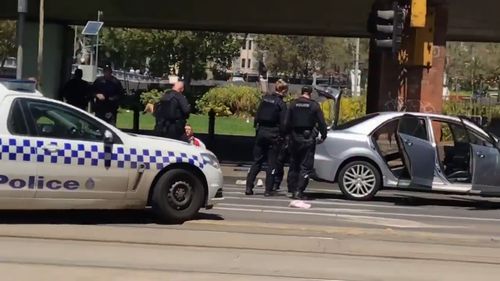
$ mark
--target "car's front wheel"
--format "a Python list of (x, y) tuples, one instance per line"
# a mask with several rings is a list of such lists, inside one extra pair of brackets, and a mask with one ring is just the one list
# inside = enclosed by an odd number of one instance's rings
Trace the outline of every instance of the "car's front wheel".
[(202, 206), (203, 205), (204, 193), (203, 185), (198, 177), (189, 171), (181, 169), (173, 169), (162, 175), (155, 185), (152, 198), (152, 206), (153, 210), (162, 222), (167, 222), (180, 223), (194, 218)]
[(342, 192), (348, 199), (355, 200), (368, 200), (372, 199), (380, 188), (381, 184), (381, 177), (379, 171), (370, 163), (366, 161), (353, 161), (343, 167), (339, 174), (338, 181), (339, 187)]

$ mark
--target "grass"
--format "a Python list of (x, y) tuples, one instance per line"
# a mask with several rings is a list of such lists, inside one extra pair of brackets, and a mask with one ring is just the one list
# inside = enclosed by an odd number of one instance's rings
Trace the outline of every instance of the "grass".
[[(253, 120), (249, 120), (249, 122), (245, 119), (233, 117), (216, 117), (215, 124), (215, 133), (219, 135), (255, 136), (255, 130), (253, 127)], [(193, 128), (195, 133), (208, 133), (208, 116), (204, 115), (192, 115), (188, 121), (188, 122)], [(118, 115), (117, 127), (123, 129), (133, 129), (133, 112), (131, 111), (122, 110)], [(155, 120), (151, 114), (140, 114), (140, 130), (151, 130), (154, 128)]]

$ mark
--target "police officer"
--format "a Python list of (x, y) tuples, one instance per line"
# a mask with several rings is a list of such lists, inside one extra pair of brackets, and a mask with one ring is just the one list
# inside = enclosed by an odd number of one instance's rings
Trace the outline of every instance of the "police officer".
[(83, 110), (87, 110), (88, 104), (90, 100), (92, 93), (92, 89), (91, 85), (82, 79), (83, 75), (83, 71), (80, 69), (75, 69), (73, 78), (68, 81), (64, 86), (62, 90), (62, 97), (65, 97), (66, 102)]
[(190, 106), (186, 98), (183, 94), (184, 90), (184, 82), (176, 82), (171, 90), (164, 94), (154, 109), (154, 115), (156, 119), (155, 131), (158, 136), (189, 142), (185, 133), (185, 126), (190, 114)]
[(323, 113), (318, 103), (310, 98), (313, 90), (311, 86), (306, 86), (302, 88), (302, 96), (293, 101), (290, 106), (286, 116), (286, 126), (290, 139), (289, 147), (290, 151), (290, 168), (288, 178), (289, 189), (293, 192), (292, 198), (297, 199), (306, 199), (303, 193), (309, 183), (309, 178), (313, 171), (315, 147), (316, 145), (317, 130), (319, 130), (321, 137), (321, 142), (325, 140), (327, 136), (327, 126), (324, 119)]
[(245, 195), (252, 195), (256, 177), (260, 171), (264, 162), (267, 160), (268, 167), (266, 172), (265, 193), (266, 197), (272, 195), (272, 191), (276, 166), (276, 158), (280, 148), (280, 143), (284, 135), (285, 131), (284, 123), (286, 115), (286, 105), (283, 99), (284, 94), (288, 91), (288, 86), (282, 79), (276, 82), (274, 93), (265, 95), (262, 100), (257, 111), (254, 123), (256, 130), (256, 140), (253, 153), (254, 158), (254, 162), (247, 176), (246, 189)]
[(125, 91), (122, 86), (120, 82), (117, 78), (112, 75), (112, 69), (109, 63), (103, 69), (104, 75), (96, 79), (93, 85), (95, 95), (94, 110), (97, 117), (113, 125), (116, 125), (117, 115), (119, 104), (124, 95)]

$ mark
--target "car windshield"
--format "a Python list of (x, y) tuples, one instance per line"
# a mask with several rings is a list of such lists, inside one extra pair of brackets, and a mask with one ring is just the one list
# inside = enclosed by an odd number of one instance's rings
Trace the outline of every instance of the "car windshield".
[(344, 130), (352, 127), (371, 119), (379, 115), (379, 113), (373, 113), (354, 119), (338, 125), (332, 128), (334, 130)]

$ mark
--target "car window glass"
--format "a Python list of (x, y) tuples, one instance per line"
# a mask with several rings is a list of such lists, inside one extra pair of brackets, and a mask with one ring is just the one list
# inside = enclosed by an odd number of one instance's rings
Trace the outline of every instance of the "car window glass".
[(45, 137), (91, 141), (102, 141), (104, 129), (102, 125), (82, 114), (70, 108), (66, 108), (53, 104), (44, 102), (32, 101), (27, 102), (27, 108), (30, 113), (33, 122), (36, 128), (37, 136)]
[(8, 128), (11, 133), (15, 135), (27, 135), (28, 133), (28, 129), (25, 118), (23, 114), (20, 102), (16, 100), (16, 101), (13, 102), (9, 116), (8, 121)]
[(396, 133), (398, 125), (398, 120), (394, 120), (385, 124), (376, 130), (372, 135), (373, 140), (375, 141), (383, 157), (384, 157), (392, 153), (398, 153), (398, 147), (396, 137)]
[(379, 115), (379, 113), (372, 113), (361, 117), (348, 121), (344, 123), (340, 124), (333, 128), (333, 130), (344, 130), (352, 127), (357, 125), (361, 123), (369, 120)]
[(411, 136), (425, 140), (429, 140), (426, 127), (425, 120), (421, 118), (413, 117), (408, 117), (404, 116), (406, 117), (401, 118), (401, 120), (399, 123), (399, 127), (398, 129), (399, 133), (405, 134)]
[(488, 147), (494, 147), (494, 146), (491, 141), (487, 138), (471, 130), (469, 130), (470, 142), (472, 144)]

